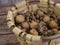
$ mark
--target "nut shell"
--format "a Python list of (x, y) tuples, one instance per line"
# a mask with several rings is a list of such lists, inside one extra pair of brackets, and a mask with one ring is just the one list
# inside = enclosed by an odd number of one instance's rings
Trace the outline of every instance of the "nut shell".
[(50, 21), (50, 17), (45, 15), (43, 19), (45, 23), (46, 22), (49, 22)]
[(34, 35), (38, 35), (38, 31), (37, 33), (36, 29), (32, 29), (31, 28), (30, 33)]
[(51, 28), (57, 28), (57, 23), (53, 20), (52, 21), (51, 20), (49, 24)]
[(21, 23), (25, 21), (25, 17), (23, 15), (19, 15), (15, 17), (17, 18), (15, 19), (17, 23)]
[(29, 28), (29, 26), (28, 22), (23, 22), (22, 25), (23, 28)]
[(33, 28), (37, 28), (35, 27), (39, 24), (37, 22), (33, 21), (30, 23), (30, 27)]

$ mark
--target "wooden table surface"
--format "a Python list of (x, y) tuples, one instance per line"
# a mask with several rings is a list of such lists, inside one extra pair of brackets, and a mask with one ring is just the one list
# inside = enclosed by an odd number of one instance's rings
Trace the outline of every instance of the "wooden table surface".
[(18, 41), (16, 37), (11, 31), (8, 27), (6, 23), (6, 18), (7, 14), (6, 13), (9, 9), (11, 7), (7, 7), (7, 9), (5, 6), (4, 8), (0, 8), (0, 45), (19, 45)]

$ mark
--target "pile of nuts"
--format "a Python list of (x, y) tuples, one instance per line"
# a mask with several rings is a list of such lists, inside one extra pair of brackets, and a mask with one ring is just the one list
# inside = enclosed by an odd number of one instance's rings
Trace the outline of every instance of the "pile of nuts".
[(48, 36), (55, 35), (60, 29), (60, 20), (59, 22), (60, 18), (59, 20), (58, 18), (54, 13), (50, 14), (46, 13), (46, 14), (43, 12), (39, 10), (34, 12), (29, 12), (29, 11), (23, 14), (18, 14), (15, 18), (15, 23), (17, 27), (26, 32), (30, 34), (35, 35)]

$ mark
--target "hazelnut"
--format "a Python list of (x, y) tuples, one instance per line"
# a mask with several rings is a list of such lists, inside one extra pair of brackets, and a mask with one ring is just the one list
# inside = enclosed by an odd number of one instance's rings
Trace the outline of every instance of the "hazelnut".
[(57, 23), (53, 20), (52, 19), (49, 23), (50, 27), (53, 28), (57, 28)]
[(19, 15), (15, 17), (17, 18), (15, 19), (17, 23), (21, 23), (25, 21), (25, 17), (23, 15)]
[(50, 21), (50, 17), (46, 15), (45, 15), (43, 19), (45, 23), (46, 22), (49, 22)]
[(30, 23), (30, 27), (33, 28), (37, 28), (35, 27), (39, 24), (37, 22), (33, 21)]
[(29, 26), (28, 22), (23, 22), (22, 25), (23, 28), (29, 28)]
[(30, 33), (34, 35), (38, 35), (38, 31), (37, 33), (36, 29), (32, 29), (31, 28)]

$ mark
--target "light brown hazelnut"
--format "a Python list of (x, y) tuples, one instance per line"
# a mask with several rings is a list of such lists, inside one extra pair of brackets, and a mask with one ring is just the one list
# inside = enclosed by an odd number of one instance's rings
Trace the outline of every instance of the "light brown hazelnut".
[(35, 27), (39, 24), (37, 22), (33, 21), (30, 23), (30, 27), (33, 28), (37, 28)]
[(50, 17), (46, 15), (45, 15), (43, 19), (45, 23), (46, 22), (49, 22), (50, 21)]
[(16, 21), (17, 23), (21, 23), (25, 21), (25, 17), (23, 15), (20, 15), (16, 16)]
[(31, 29), (30, 32), (32, 35), (38, 35), (38, 31), (37, 33), (36, 29)]
[(23, 22), (22, 25), (23, 28), (29, 28), (29, 26), (28, 22)]
[(53, 28), (57, 28), (57, 23), (53, 20), (52, 19), (49, 23), (50, 27)]

